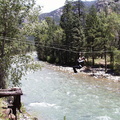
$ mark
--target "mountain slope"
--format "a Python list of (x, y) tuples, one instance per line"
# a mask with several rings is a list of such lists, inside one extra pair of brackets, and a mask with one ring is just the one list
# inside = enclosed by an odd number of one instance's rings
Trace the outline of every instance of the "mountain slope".
[[(57, 23), (59, 23), (60, 18), (62, 14), (63, 7), (61, 7), (49, 13), (44, 13), (39, 16), (39, 19), (42, 20), (46, 18), (46, 17), (50, 17), (54, 19), (56, 22)], [(94, 1), (85, 1), (83, 2), (86, 8), (90, 8), (93, 4), (94, 6), (96, 2)]]
[[(97, 9), (98, 12), (101, 12), (106, 10), (107, 7), (108, 14), (109, 13), (115, 11), (115, 12), (120, 13), (120, 0), (96, 0), (94, 1), (85, 1), (83, 2), (85, 6), (85, 9), (89, 9), (92, 5), (95, 5)], [(63, 7), (61, 7), (49, 13), (44, 13), (39, 16), (39, 19), (42, 20), (46, 18), (46, 17), (50, 17), (53, 18), (56, 23), (59, 23), (60, 19), (60, 18), (62, 14)]]
[(52, 18), (58, 23), (60, 19), (60, 17), (62, 14), (63, 7), (61, 7), (49, 13), (44, 13), (39, 16), (39, 19), (42, 20), (46, 18), (47, 17), (51, 17)]
[(107, 11), (109, 13), (114, 11), (115, 12), (120, 13), (120, 0), (98, 0), (97, 4), (96, 2), (96, 7), (98, 12)]

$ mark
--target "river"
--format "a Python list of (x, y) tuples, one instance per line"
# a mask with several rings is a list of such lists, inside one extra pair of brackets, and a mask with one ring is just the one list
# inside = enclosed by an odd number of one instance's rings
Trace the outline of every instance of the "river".
[(65, 72), (53, 70), (52, 68), (48, 68), (47, 66), (43, 66), (42, 69), (33, 73), (30, 73), (25, 76), (22, 77), (22, 89), (24, 94), (22, 98), (22, 102), (23, 102), (27, 110), (31, 115), (35, 116), (40, 120), (64, 120), (64, 116), (66, 116), (66, 120), (120, 120), (120, 83), (117, 83), (105, 80), (99, 80), (89, 77), (84, 76), (77, 74), (72, 74)]

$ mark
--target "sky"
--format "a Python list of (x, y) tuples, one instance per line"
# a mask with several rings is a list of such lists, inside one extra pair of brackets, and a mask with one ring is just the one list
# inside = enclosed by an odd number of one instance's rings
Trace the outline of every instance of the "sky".
[[(63, 6), (66, 0), (36, 0), (36, 3), (41, 6), (42, 6), (42, 13), (45, 13), (50, 12), (61, 7), (62, 6)], [(81, 0), (84, 1), (94, 1), (92, 0)]]

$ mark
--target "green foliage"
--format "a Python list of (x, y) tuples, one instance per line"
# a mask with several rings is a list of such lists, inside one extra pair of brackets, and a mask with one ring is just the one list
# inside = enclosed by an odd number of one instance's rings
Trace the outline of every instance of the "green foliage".
[(120, 75), (120, 50), (116, 50), (118, 49), (114, 50), (114, 54), (115, 56), (114, 57), (115, 61), (114, 65), (115, 63), (114, 67), (116, 68), (114, 68), (116, 73)]
[[(108, 50), (112, 50), (112, 48), (119, 48), (119, 27), (118, 29), (120, 21), (119, 20), (119, 15), (116, 13), (111, 13), (107, 15), (106, 14), (104, 11), (100, 13), (97, 13), (96, 8), (92, 6), (89, 13), (88, 14), (86, 18), (86, 45), (91, 47), (92, 52), (93, 51), (97, 50), (102, 51), (102, 50), (104, 51)], [(92, 54), (93, 60), (93, 65), (94, 63), (94, 58), (96, 57), (95, 54)]]
[(23, 28), (24, 28), (22, 23), (25, 18), (27, 18), (28, 13), (31, 12), (31, 8), (34, 6), (35, 2), (34, 0), (0, 0), (0, 69), (0, 88), (5, 88), (6, 86), (7, 85), (12, 84), (10, 85), (15, 86), (19, 85), (19, 82), (22, 76), (26, 71), (28, 68), (27, 63), (30, 62), (28, 57), (25, 56), (26, 52), (29, 51), (30, 47), (27, 43), (26, 45), (26, 38), (24, 35)]
[[(29, 28), (32, 34), (35, 38), (35, 43), (38, 55), (40, 60), (48, 61), (52, 63), (56, 63), (64, 65), (72, 65), (76, 60), (78, 56), (78, 53), (83, 51), (84, 55), (86, 56), (88, 60), (92, 58), (92, 62), (94, 66), (94, 59), (97, 58), (101, 57), (105, 59), (106, 56), (109, 56), (111, 61), (113, 61), (113, 57), (112, 53), (115, 48), (120, 49), (120, 16), (117, 12), (115, 13), (108, 10), (109, 7), (105, 8), (103, 12), (97, 12), (97, 10), (93, 5), (89, 10), (89, 12), (84, 13), (84, 7), (83, 3), (79, 0), (75, 2), (66, 0), (65, 6), (64, 7), (62, 17), (61, 15), (60, 25), (56, 25), (53, 19), (48, 17), (45, 20), (35, 24), (29, 24), (28, 28)], [(113, 6), (114, 7), (115, 3)], [(105, 52), (108, 51), (110, 52)]]
[[(64, 31), (65, 35), (65, 39), (63, 43), (61, 44), (66, 45), (67, 49), (68, 50), (75, 49), (76, 51), (80, 51), (84, 45), (85, 39), (83, 27), (84, 27), (84, 21), (83, 23), (84, 17), (84, 6), (82, 2), (80, 1), (82, 0), (79, 0), (77, 1), (73, 4), (72, 2), (66, 1), (66, 3), (64, 7), (62, 17), (61, 15), (60, 25)], [(64, 53), (65, 58), (64, 60), (65, 64), (69, 64), (71, 61), (72, 63), (71, 59), (71, 55), (73, 55), (69, 52), (70, 53)]]
[(66, 116), (64, 116), (64, 120), (66, 120)]
[(9, 69), (7, 71), (7, 76), (8, 74), (7, 80), (7, 84), (10, 86), (19, 86), (20, 84), (21, 77), (27, 73), (27, 71), (31, 71), (31, 70), (33, 71), (39, 69), (40, 69), (40, 65), (35, 63), (34, 62), (30, 55), (26, 54), (18, 54), (20, 55), (16, 55), (11, 58), (11, 63)]

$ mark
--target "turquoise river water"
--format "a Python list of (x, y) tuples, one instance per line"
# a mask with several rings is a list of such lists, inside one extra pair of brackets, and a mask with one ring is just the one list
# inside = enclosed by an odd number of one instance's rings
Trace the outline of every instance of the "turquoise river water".
[(82, 76), (78, 74), (72, 74), (60, 71), (56, 71), (51, 68), (45, 67), (42, 68), (42, 69), (33, 73), (28, 74), (22, 78), (22, 89), (24, 94), (22, 97), (22, 102), (24, 103), (27, 110), (30, 114), (36, 117), (40, 120), (64, 120), (64, 116), (66, 116), (66, 120), (120, 120), (120, 83), (117, 83), (106, 80), (98, 80), (90, 77)]

